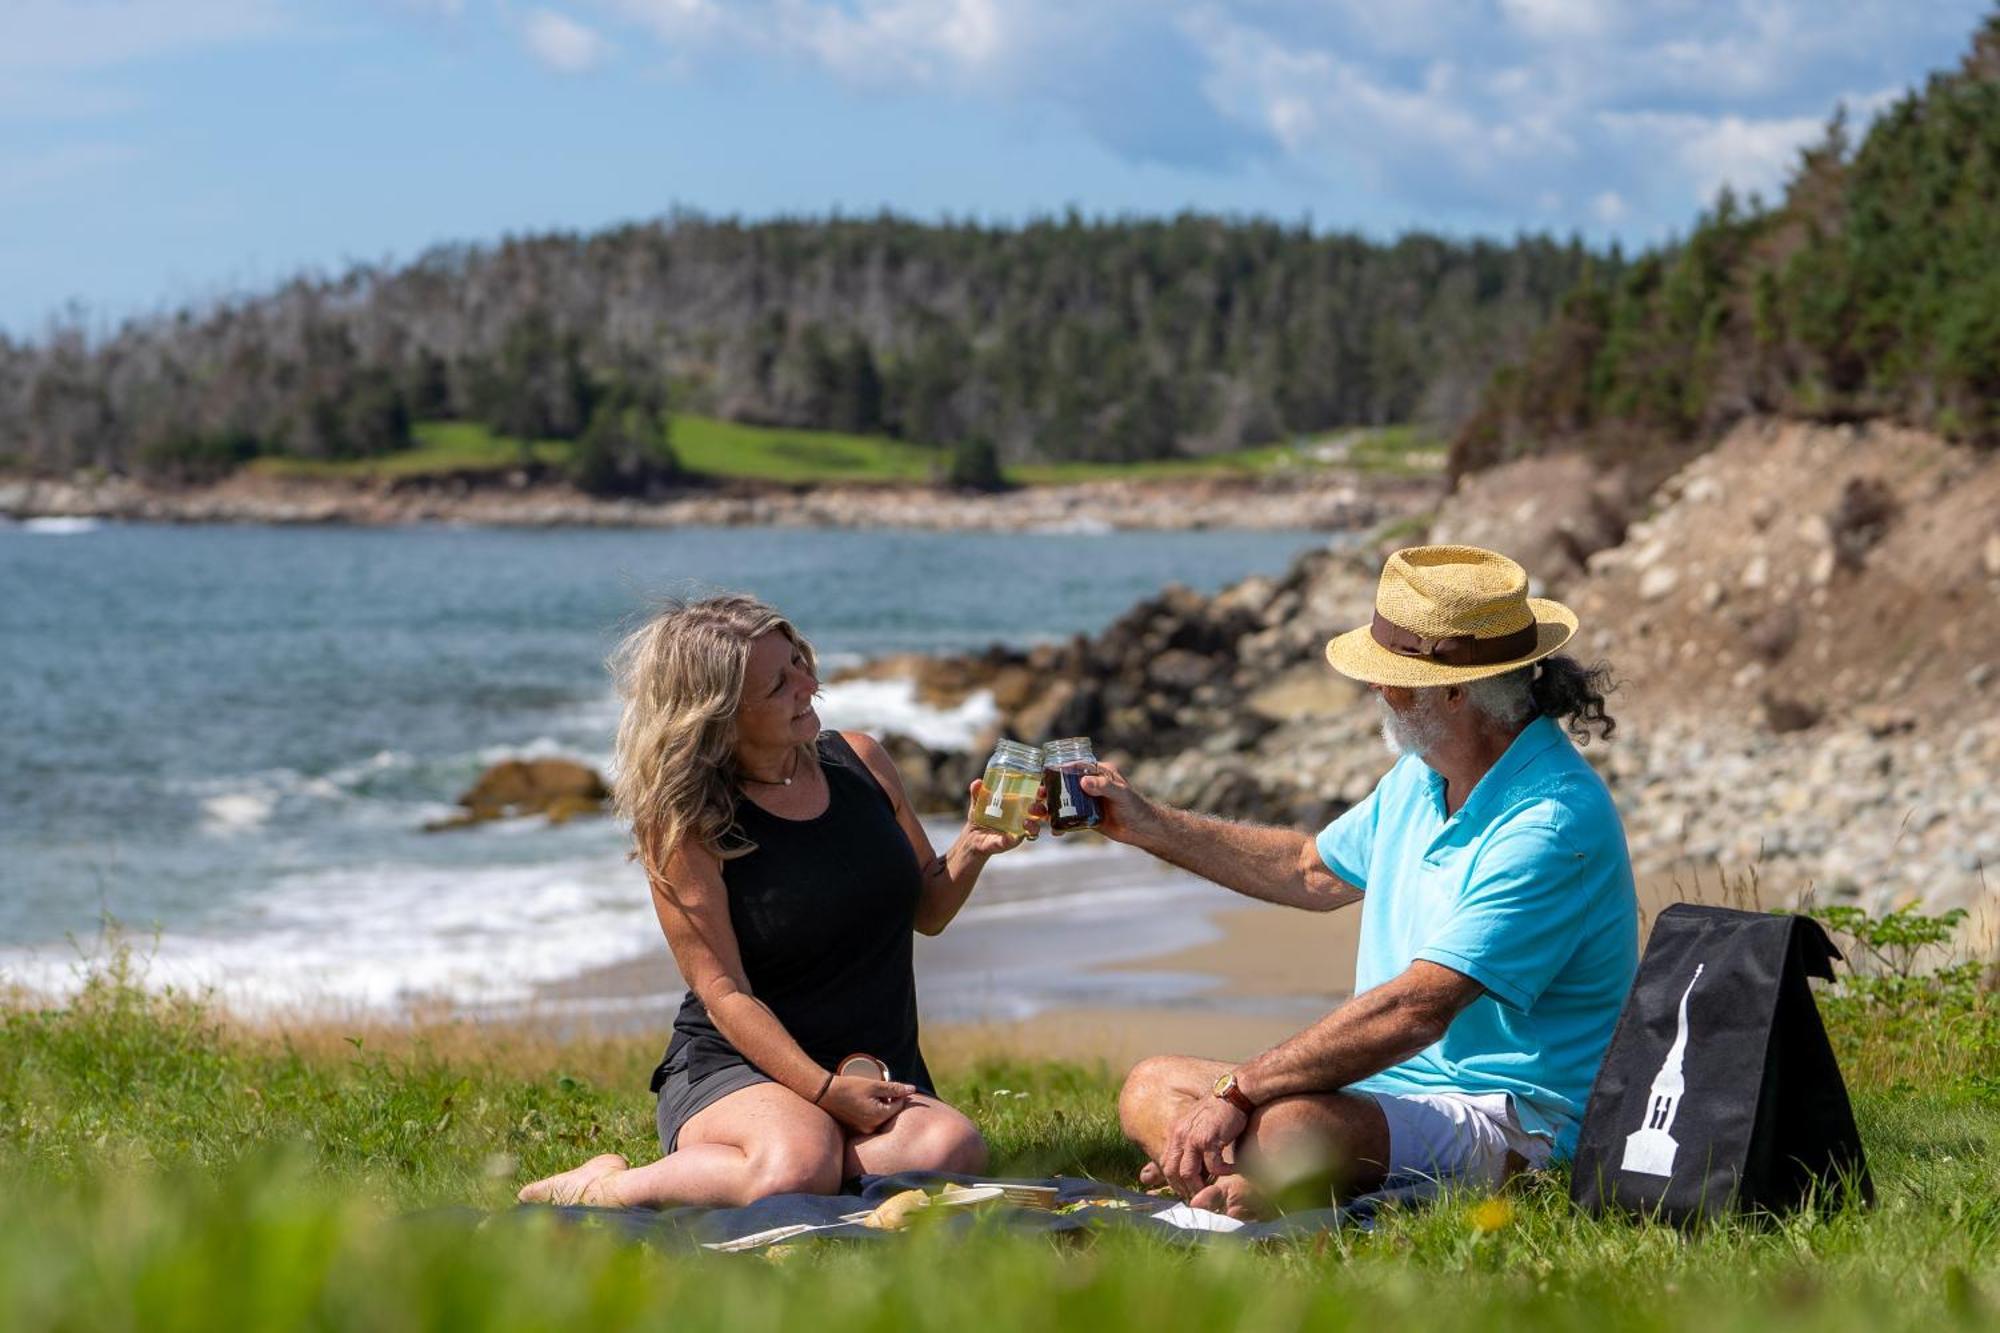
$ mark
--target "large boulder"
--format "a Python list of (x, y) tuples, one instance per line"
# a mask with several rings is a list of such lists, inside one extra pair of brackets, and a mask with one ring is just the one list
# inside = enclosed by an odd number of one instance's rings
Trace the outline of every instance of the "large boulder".
[(932, 749), (907, 736), (892, 733), (881, 737), (883, 746), (896, 765), (912, 809), (921, 814), (962, 813), (967, 807), (969, 782), (979, 775), (979, 765), (984, 756), (957, 751)]
[(464, 827), (503, 818), (543, 815), (554, 825), (580, 815), (601, 813), (607, 808), (610, 792), (605, 780), (590, 766), (564, 758), (508, 759), (491, 766), (457, 799), (463, 813), (425, 826), (428, 831)]

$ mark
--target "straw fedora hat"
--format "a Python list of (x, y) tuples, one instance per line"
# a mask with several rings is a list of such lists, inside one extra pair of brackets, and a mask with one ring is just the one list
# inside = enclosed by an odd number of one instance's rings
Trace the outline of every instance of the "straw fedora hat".
[(1518, 563), (1498, 553), (1471, 546), (1441, 545), (1401, 549), (1389, 557), (1379, 580), (1373, 623), (1333, 638), (1326, 646), (1327, 660), (1341, 674), (1371, 684), (1416, 688), (1462, 683), (1498, 675), (1538, 661), (1562, 648), (1577, 631), (1577, 616), (1560, 602), (1527, 596), (1527, 575)]

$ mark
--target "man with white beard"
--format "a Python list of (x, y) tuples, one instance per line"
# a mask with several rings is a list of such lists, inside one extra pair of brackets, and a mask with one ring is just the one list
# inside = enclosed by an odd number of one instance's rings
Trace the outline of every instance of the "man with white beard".
[(1307, 1181), (1347, 1198), (1393, 1180), (1427, 1177), (1483, 1186), (1572, 1155), (1585, 1102), (1636, 968), (1639, 920), (1624, 830), (1605, 786), (1570, 741), (1615, 728), (1603, 705), (1609, 672), (1559, 654), (1578, 626), (1568, 607), (1528, 595), (1525, 571), (1507, 557), (1473, 547), (1429, 546), (1395, 552), (1382, 572), (1373, 622), (1327, 643), (1329, 664), (1375, 691), (1385, 741), (1400, 758), (1369, 795), (1312, 838), (1294, 830), (1239, 824), (1165, 806), (1138, 794), (1111, 764), (1082, 781), (1104, 813), (1100, 831), (1249, 897), (1317, 912), (1362, 903), (1355, 997), (1285, 1041), (1242, 1062), (1162, 1055), (1138, 1063), (1120, 1093), (1123, 1129), (1148, 1153), (1147, 1183), (1166, 1182), (1196, 1205), (1251, 1217), (1265, 1210), (1272, 1185)]

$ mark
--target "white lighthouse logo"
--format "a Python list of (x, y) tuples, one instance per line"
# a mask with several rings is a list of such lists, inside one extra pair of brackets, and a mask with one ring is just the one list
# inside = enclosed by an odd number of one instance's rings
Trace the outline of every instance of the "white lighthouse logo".
[(1646, 1118), (1641, 1128), (1627, 1137), (1621, 1168), (1626, 1171), (1662, 1177), (1671, 1176), (1679, 1143), (1669, 1133), (1685, 1090), (1683, 1061), (1689, 1038), (1689, 997), (1705, 966), (1698, 964), (1679, 1005), (1676, 1037), (1651, 1087)]

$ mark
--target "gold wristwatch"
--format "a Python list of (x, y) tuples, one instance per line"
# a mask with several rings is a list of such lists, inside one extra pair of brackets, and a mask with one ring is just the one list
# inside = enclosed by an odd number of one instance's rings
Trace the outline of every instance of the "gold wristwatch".
[(1212, 1095), (1228, 1102), (1246, 1115), (1252, 1114), (1256, 1109), (1256, 1105), (1242, 1090), (1238, 1082), (1236, 1072), (1232, 1070), (1222, 1075), (1213, 1085)]

